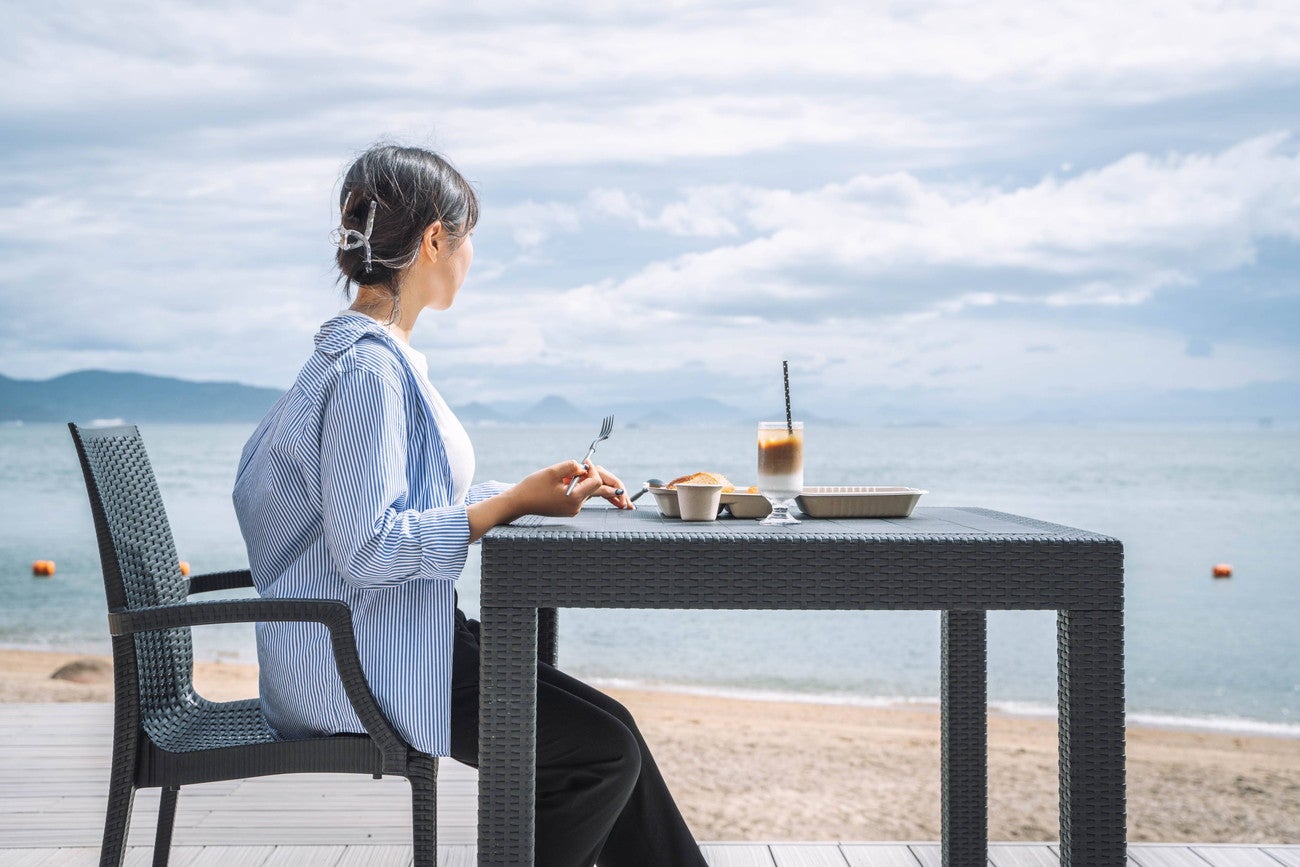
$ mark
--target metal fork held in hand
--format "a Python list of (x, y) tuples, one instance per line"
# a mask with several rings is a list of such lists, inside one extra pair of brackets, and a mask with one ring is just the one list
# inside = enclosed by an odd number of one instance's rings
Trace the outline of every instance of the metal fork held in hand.
[[(612, 414), (607, 416), (603, 419), (599, 436), (592, 442), (586, 455), (581, 463), (585, 469), (588, 462), (594, 454), (597, 444), (602, 441), (608, 438), (612, 432), (614, 416)], [(578, 481), (578, 477), (576, 474), (571, 480), (566, 490), (566, 496), (571, 494)]]

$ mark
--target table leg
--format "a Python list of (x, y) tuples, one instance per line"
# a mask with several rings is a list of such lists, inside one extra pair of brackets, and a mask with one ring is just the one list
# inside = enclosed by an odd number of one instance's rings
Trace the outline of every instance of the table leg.
[(986, 612), (946, 610), (942, 612), (941, 637), (941, 777), (942, 799), (942, 864), (946, 867), (983, 867), (987, 862), (987, 698), (986, 675)]
[(1058, 679), (1060, 786), (1060, 842), (1062, 867), (1122, 867), (1126, 862), (1126, 823), (1123, 640), (1123, 611), (1059, 611), (1058, 616)]
[(552, 666), (558, 666), (558, 614), (556, 608), (539, 608), (538, 613), (538, 659)]
[(480, 669), (478, 864), (514, 867), (533, 864), (534, 853), (536, 733), (537, 609), (529, 608), (483, 607), (481, 612)]

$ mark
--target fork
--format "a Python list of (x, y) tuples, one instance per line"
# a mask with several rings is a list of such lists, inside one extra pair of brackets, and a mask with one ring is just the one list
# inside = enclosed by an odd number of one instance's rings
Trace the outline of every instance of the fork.
[[(612, 434), (614, 415), (610, 414), (603, 419), (599, 436), (593, 440), (585, 457), (581, 462), (584, 468), (587, 468), (587, 463), (594, 453), (598, 443), (608, 438)], [(578, 482), (578, 476), (574, 475), (566, 489), (566, 496), (571, 495), (572, 491)]]

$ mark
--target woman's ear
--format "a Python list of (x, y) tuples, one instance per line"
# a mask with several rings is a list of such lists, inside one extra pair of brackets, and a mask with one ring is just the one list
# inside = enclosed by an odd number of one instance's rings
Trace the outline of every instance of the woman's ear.
[(426, 229), (424, 239), (424, 246), (431, 259), (436, 260), (442, 251), (441, 242), (445, 241), (445, 235), (440, 221), (436, 221)]

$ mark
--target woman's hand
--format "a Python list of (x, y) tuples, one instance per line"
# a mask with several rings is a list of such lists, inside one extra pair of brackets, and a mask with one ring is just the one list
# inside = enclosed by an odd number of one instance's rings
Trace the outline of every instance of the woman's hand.
[[(571, 517), (577, 515), (584, 500), (591, 496), (605, 493), (612, 494), (614, 488), (606, 485), (605, 480), (596, 467), (586, 470), (575, 459), (555, 464), (530, 474), (508, 491), (520, 513), (559, 517)], [(568, 482), (576, 476), (580, 479), (571, 494), (565, 495)]]
[[(472, 505), (467, 508), (471, 542), (475, 541), (494, 526), (507, 523), (528, 514), (558, 517), (572, 517), (577, 515), (587, 497), (599, 495), (621, 509), (635, 509), (621, 481), (608, 470), (593, 464), (587, 470), (576, 460), (569, 460), (538, 470), (503, 492)], [(576, 476), (580, 479), (570, 495), (565, 493), (568, 483)], [(614, 493), (619, 489), (624, 489), (623, 493)]]
[[(597, 474), (603, 479), (603, 484), (594, 494), (602, 497), (620, 509), (629, 509), (634, 510), (635, 508), (626, 492), (626, 488), (622, 481), (610, 471), (598, 465), (593, 465), (592, 472)], [(616, 491), (623, 491), (617, 494)]]

